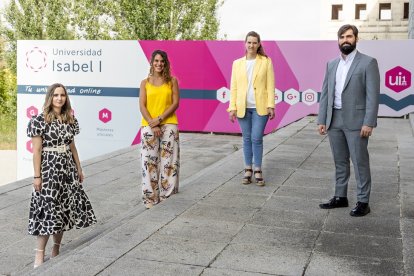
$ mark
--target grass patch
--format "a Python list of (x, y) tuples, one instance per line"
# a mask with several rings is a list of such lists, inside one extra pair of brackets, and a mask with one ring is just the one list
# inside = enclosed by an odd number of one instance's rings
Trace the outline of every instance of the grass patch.
[(16, 150), (16, 139), (17, 125), (16, 118), (17, 117), (6, 114), (0, 114), (0, 150)]

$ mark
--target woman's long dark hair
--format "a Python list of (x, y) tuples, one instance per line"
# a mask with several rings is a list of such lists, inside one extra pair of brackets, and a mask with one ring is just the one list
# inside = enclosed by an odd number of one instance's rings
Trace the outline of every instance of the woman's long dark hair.
[(247, 38), (250, 36), (252, 37), (256, 37), (258, 41), (260, 44), (259, 49), (258, 47), (257, 54), (258, 54), (262, 56), (267, 57), (267, 56), (264, 51), (264, 49), (261, 42), (260, 36), (257, 32), (253, 31), (249, 31), (251, 32), (248, 32), (245, 38), (245, 42), (247, 42)]
[(164, 62), (164, 68), (162, 72), (162, 76), (165, 82), (167, 83), (171, 82), (172, 76), (171, 77), (170, 66), (170, 62), (168, 58), (168, 56), (166, 52), (161, 50), (156, 50), (152, 53), (151, 57), (150, 66), (150, 76), (153, 75), (154, 72), (153, 63), (156, 55), (160, 55), (163, 58)]

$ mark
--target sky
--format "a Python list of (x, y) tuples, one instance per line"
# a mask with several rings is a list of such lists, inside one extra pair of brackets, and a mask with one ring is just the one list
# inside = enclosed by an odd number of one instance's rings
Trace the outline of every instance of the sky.
[(219, 38), (224, 38), (225, 34), (228, 40), (244, 40), (246, 34), (250, 31), (255, 31), (259, 33), (262, 40), (306, 40), (319, 39), (320, 35), (319, 31), (320, 21), (320, 1), (310, 0), (306, 1), (300, 0), (224, 0), (224, 4), (218, 11), (218, 15), (220, 22)]
[[(218, 9), (218, 17), (220, 21), (219, 39), (238, 40), (244, 40), (246, 34), (250, 31), (254, 31), (258, 32), (263, 40), (306, 40), (319, 39), (320, 1), (310, 0), (306, 1), (302, 0), (224, 0), (224, 5)], [(10, 0), (0, 0), (0, 9), (3, 5)]]

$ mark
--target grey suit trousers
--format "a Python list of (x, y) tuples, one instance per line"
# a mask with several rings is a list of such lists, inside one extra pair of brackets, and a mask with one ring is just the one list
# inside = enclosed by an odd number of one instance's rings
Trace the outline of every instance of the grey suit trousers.
[(344, 127), (342, 116), (342, 110), (333, 110), (332, 122), (328, 130), (328, 135), (336, 169), (335, 176), (336, 180), (335, 189), (335, 196), (342, 197), (347, 197), (348, 183), (350, 176), (350, 158), (353, 164), (357, 186), (357, 200), (360, 202), (368, 203), (369, 201), (371, 186), (371, 178), (369, 158), (368, 147), (368, 138), (360, 137), (360, 130), (349, 130)]

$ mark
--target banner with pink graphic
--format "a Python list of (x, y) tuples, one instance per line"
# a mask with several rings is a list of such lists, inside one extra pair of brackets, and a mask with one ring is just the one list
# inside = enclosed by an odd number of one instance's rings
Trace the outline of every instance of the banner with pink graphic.
[[(238, 124), (230, 122), (226, 110), (229, 105), (231, 68), (234, 60), (245, 54), (244, 41), (34, 41), (18, 41), (17, 61), (18, 105), (18, 123), (17, 138), (18, 156), (18, 179), (31, 175), (31, 143), (25, 132), (27, 124), (31, 117), (41, 112), (46, 89), (51, 83), (60, 82), (67, 86), (74, 111), (81, 125), (81, 132), (77, 141), (82, 160), (91, 158), (139, 143), (139, 138), (141, 117), (138, 104), (140, 81), (148, 76), (150, 55), (155, 49), (162, 49), (168, 53), (173, 73), (179, 81), (180, 93), (180, 105), (177, 113), (180, 131), (231, 133), (241, 133)], [(269, 133), (311, 114), (318, 114), (318, 101), (326, 67), (328, 61), (339, 56), (337, 41), (263, 41), (263, 45), (266, 53), (273, 61), (276, 85), (275, 93), (276, 117), (267, 124), (265, 132)], [(357, 47), (359, 51), (377, 58), (381, 73), (380, 116), (399, 117), (414, 111), (414, 91), (412, 85), (412, 77), (414, 70), (414, 40), (394, 41), (360, 41)]]
[[(230, 122), (227, 118), (226, 108), (228, 107), (231, 71), (232, 61), (244, 55), (244, 43), (238, 41), (141, 41), (140, 45), (149, 60), (153, 50), (160, 49), (167, 51), (173, 68), (173, 72), (179, 80), (182, 97), (178, 114), (180, 121), (180, 129), (186, 131), (227, 132), (240, 132), (238, 125)], [(275, 68), (276, 92), (275, 100), (276, 104), (276, 119), (268, 122), (265, 132), (268, 133), (310, 114), (318, 114), (318, 101), (327, 62), (339, 56), (337, 41), (264, 41), (263, 45), (266, 53), (272, 60)], [(414, 91), (411, 85), (411, 74), (414, 70), (414, 65), (411, 61), (414, 54), (410, 50), (414, 45), (414, 41), (407, 40), (403, 41), (361, 41), (358, 45), (360, 51), (376, 58), (379, 62), (381, 77), (380, 116), (398, 117), (414, 111)]]

